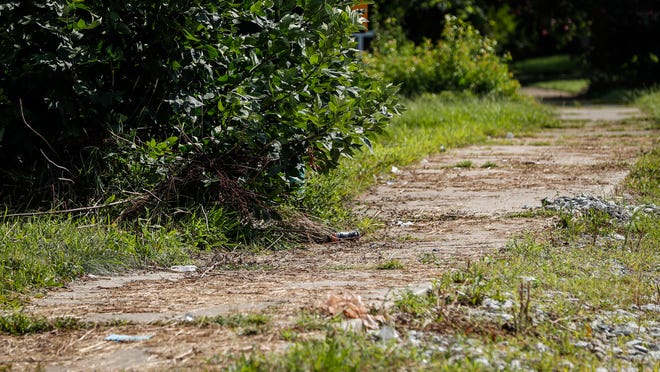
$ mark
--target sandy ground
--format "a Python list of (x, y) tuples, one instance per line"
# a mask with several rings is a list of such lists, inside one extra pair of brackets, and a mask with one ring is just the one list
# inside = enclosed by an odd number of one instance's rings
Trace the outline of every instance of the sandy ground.
[[(0, 366), (12, 366), (17, 370), (43, 368), (48, 371), (81, 370), (128, 370), (207, 369), (222, 364), (227, 354), (252, 350), (276, 350), (286, 346), (279, 330), (294, 326), (302, 313), (315, 313), (331, 292), (359, 295), (370, 306), (386, 308), (402, 290), (424, 291), (442, 273), (495, 252), (509, 241), (528, 231), (539, 231), (553, 224), (553, 220), (522, 213), (540, 207), (542, 198), (582, 194), (610, 196), (627, 174), (628, 165), (660, 138), (658, 132), (647, 129), (638, 110), (627, 106), (557, 106), (564, 126), (523, 138), (494, 138), (486, 145), (455, 149), (428, 157), (421, 162), (386, 176), (355, 204), (358, 210), (383, 222), (383, 228), (358, 240), (307, 246), (303, 249), (273, 252), (267, 255), (227, 254), (218, 256), (213, 269), (201, 268), (196, 273), (146, 272), (123, 277), (86, 277), (31, 303), (25, 310), (49, 317), (70, 316), (104, 325), (82, 330), (62, 331), (19, 337), (0, 336)], [(253, 335), (241, 335), (241, 329), (198, 325), (185, 319), (250, 312), (265, 313), (272, 319), (271, 330)], [(103, 340), (112, 333), (153, 336), (150, 340), (124, 343)], [(377, 266), (396, 259), (403, 265), (403, 269), (383, 270)], [(473, 167), (458, 169), (455, 165), (462, 161), (472, 161)], [(219, 270), (228, 264), (239, 264), (240, 270)], [(537, 90), (529, 93), (547, 96), (550, 92)]]

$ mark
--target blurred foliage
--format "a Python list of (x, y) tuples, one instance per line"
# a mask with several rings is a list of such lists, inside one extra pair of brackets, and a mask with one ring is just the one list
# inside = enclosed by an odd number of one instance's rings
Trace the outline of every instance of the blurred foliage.
[(439, 40), (442, 36), (445, 26), (445, 15), (451, 15), (474, 26), (482, 33), (503, 43), (512, 33), (516, 25), (516, 21), (508, 5), (503, 0), (493, 1), (471, 0), (414, 0), (410, 1), (400, 0), (387, 1), (381, 0), (374, 1), (371, 20), (374, 28), (379, 32), (386, 31), (394, 23), (403, 30), (406, 38), (416, 43), (422, 42), (426, 39)]
[(596, 86), (624, 85), (645, 86), (660, 82), (660, 44), (656, 41), (660, 39), (660, 2), (649, 0), (634, 0), (622, 2), (612, 0), (600, 1), (593, 0), (589, 9), (590, 19), (590, 39), (586, 57), (595, 71), (592, 80)]
[(469, 24), (453, 16), (447, 16), (443, 33), (441, 39), (436, 42), (427, 39), (416, 45), (409, 41), (393, 38), (380, 44), (371, 55), (366, 55), (365, 59), (369, 72), (391, 82), (401, 85), (401, 94), (414, 95), (428, 92), (435, 93), (445, 91), (468, 91), (478, 94), (488, 94), (504, 96), (511, 96), (515, 94), (519, 86), (510, 73), (505, 58), (499, 57), (495, 49), (496, 42), (483, 36)]
[(470, 23), (484, 35), (499, 42), (499, 52), (510, 52), (515, 60), (558, 54), (568, 54), (580, 57), (591, 66), (590, 77), (594, 87), (617, 85), (649, 85), (660, 81), (660, 45), (656, 42), (660, 37), (660, 2), (652, 0), (635, 0), (623, 2), (614, 0), (597, 1), (591, 0), (577, 2), (566, 0), (499, 0), (495, 1), (475, 0), (437, 0), (389, 1), (377, 0), (372, 11), (372, 28), (378, 30), (379, 44), (391, 39), (392, 30), (400, 30), (400, 36), (419, 44), (428, 38), (435, 40), (440, 39), (444, 24), (445, 15), (449, 14)]
[(220, 203), (243, 212), (260, 209), (266, 201), (279, 200), (304, 183), (307, 169), (324, 172), (334, 167), (342, 156), (350, 156), (359, 146), (370, 145), (369, 136), (382, 130), (396, 108), (395, 89), (363, 74), (351, 34), (359, 29), (357, 13), (349, 11), (350, 0), (286, 0), (232, 1), (174, 0), (162, 2), (78, 0), (74, 1), (9, 1), (0, 5), (0, 146), (2, 202), (13, 207), (46, 207), (115, 199), (129, 195), (135, 199), (123, 216), (129, 216), (157, 206), (182, 205), (187, 200)]

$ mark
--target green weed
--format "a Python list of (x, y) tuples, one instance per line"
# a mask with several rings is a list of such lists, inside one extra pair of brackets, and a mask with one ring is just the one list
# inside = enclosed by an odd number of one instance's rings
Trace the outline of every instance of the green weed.
[(315, 312), (303, 311), (299, 316), (297, 321), (296, 321), (294, 329), (303, 332), (308, 332), (324, 330), (328, 329), (329, 323), (326, 317), (319, 313)]
[(400, 294), (395, 301), (395, 305), (398, 310), (404, 313), (411, 314), (417, 317), (425, 316), (430, 314), (432, 306), (437, 302), (433, 295), (423, 296), (416, 296), (413, 292), (408, 290)]
[(355, 371), (378, 370), (410, 370), (422, 366), (422, 356), (417, 350), (408, 348), (400, 348), (394, 343), (384, 344), (370, 339), (361, 334), (343, 333), (332, 331), (320, 340), (313, 340), (296, 343), (287, 350), (284, 355), (270, 354), (257, 354), (239, 357), (228, 370), (235, 371)]
[(641, 157), (632, 168), (630, 173), (626, 180), (627, 185), (634, 190), (637, 196), (644, 202), (652, 202), (660, 200), (660, 148), (656, 148)]
[(249, 335), (262, 334), (270, 329), (270, 318), (263, 314), (252, 313), (250, 314), (234, 314), (226, 316), (202, 317), (195, 320), (195, 323), (201, 326), (207, 326), (212, 324), (234, 329), (241, 335)]
[(439, 266), (443, 264), (443, 259), (434, 254), (430, 252), (427, 252), (420, 255), (419, 260), (421, 263), (429, 265)]
[(45, 318), (36, 318), (20, 312), (16, 312), (0, 317), (0, 332), (15, 335), (22, 335), (34, 333), (39, 333), (51, 331), (55, 327)]
[(395, 259), (391, 259), (382, 263), (377, 266), (377, 269), (382, 270), (400, 270), (404, 268), (404, 266), (400, 261)]
[(457, 168), (471, 168), (475, 165), (474, 164), (472, 161), (468, 160), (463, 160), (465, 161), (460, 161), (455, 164), (454, 167)]
[(50, 320), (44, 317), (32, 316), (20, 311), (16, 311), (5, 315), (0, 316), (0, 333), (4, 333), (12, 335), (24, 335), (29, 334), (49, 332), (56, 329), (79, 329), (89, 327), (89, 324), (80, 322), (78, 319), (69, 317), (59, 317)]

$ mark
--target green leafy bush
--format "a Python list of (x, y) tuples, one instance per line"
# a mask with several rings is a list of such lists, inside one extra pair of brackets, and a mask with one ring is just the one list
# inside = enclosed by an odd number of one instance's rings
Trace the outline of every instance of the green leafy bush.
[(470, 25), (452, 16), (447, 16), (442, 40), (435, 44), (429, 39), (418, 45), (408, 42), (402, 43), (394, 39), (385, 42), (384, 46), (364, 58), (371, 74), (401, 85), (401, 93), (408, 95), (414, 95), (426, 92), (457, 91), (471, 91), (478, 94), (491, 94), (503, 96), (513, 96), (519, 87), (518, 82), (514, 80), (508, 69), (505, 58), (499, 57), (495, 51), (495, 41), (482, 36)]
[(307, 168), (325, 171), (369, 141), (370, 134), (380, 132), (395, 109), (395, 89), (362, 73), (351, 34), (358, 29), (358, 17), (347, 0), (251, 0), (233, 1), (174, 0), (162, 2), (77, 0), (73, 1), (8, 2), (1, 6), (0, 28), (10, 31), (0, 35), (0, 137), (4, 203), (37, 205), (42, 201), (84, 201), (106, 195), (139, 194), (125, 214), (140, 213), (154, 204), (182, 203), (187, 198), (217, 202), (243, 211), (259, 205), (258, 200), (282, 198), (304, 183)]

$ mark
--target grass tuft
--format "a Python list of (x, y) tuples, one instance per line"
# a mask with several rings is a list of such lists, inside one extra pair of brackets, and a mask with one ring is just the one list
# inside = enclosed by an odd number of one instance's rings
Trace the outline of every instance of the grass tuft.
[(468, 160), (463, 160), (465, 161), (460, 161), (455, 164), (454, 167), (457, 168), (471, 168), (475, 165), (474, 164), (472, 161)]
[(641, 91), (636, 94), (633, 103), (641, 108), (655, 123), (656, 129), (660, 124), (660, 86), (655, 88)]
[(29, 290), (62, 286), (68, 281), (86, 273), (107, 274), (122, 272), (133, 269), (151, 266), (167, 267), (171, 264), (189, 261), (189, 246), (182, 240), (177, 231), (158, 226), (143, 226), (139, 234), (123, 230), (113, 225), (106, 225), (93, 220), (76, 220), (72, 218), (38, 217), (22, 220), (5, 220), (0, 226), (0, 236), (4, 237), (0, 242), (0, 304), (6, 305), (20, 301), (20, 294), (26, 294)]
[(382, 263), (377, 266), (377, 269), (382, 270), (399, 270), (404, 269), (404, 265), (398, 260), (394, 259), (392, 259)]
[(20, 311), (16, 311), (0, 316), (0, 333), (19, 336), (23, 335), (49, 332), (56, 329), (61, 330), (89, 328), (89, 324), (80, 322), (78, 319), (69, 317), (60, 317), (52, 319), (48, 319), (44, 317), (32, 316)]

